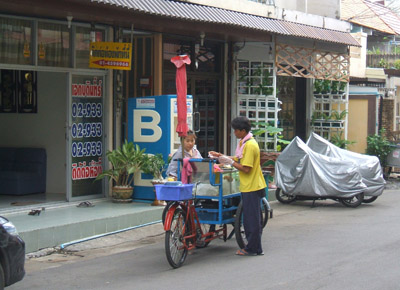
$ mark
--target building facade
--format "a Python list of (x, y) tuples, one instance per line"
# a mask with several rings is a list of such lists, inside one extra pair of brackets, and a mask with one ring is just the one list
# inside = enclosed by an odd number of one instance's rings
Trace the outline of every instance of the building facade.
[[(228, 1), (181, 1), (159, 0), (150, 1), (86, 0), (35, 1), (17, 0), (11, 2), (0, 0), (1, 45), (0, 60), (2, 95), (0, 120), (2, 135), (0, 147), (43, 147), (47, 153), (47, 193), (58, 194), (58, 200), (76, 200), (108, 195), (108, 185), (93, 180), (97, 173), (108, 166), (105, 159), (105, 152), (119, 145), (129, 134), (127, 103), (131, 98), (175, 94), (175, 69), (170, 60), (174, 55), (188, 54), (193, 62), (187, 67), (188, 93), (193, 96), (193, 108), (198, 114), (198, 148), (205, 155), (210, 149), (229, 153), (236, 145), (230, 129), (230, 121), (234, 116), (243, 115), (257, 122), (267, 122), (276, 127), (284, 127), (288, 140), (296, 135), (306, 138), (311, 130), (317, 130), (329, 137), (338, 129), (331, 126), (310, 125), (313, 110), (328, 114), (345, 109), (347, 95), (343, 93), (338, 101), (328, 92), (329, 103), (321, 94), (314, 95), (314, 79), (324, 79), (330, 82), (348, 82), (349, 46), (360, 46), (347, 31), (349, 25), (332, 17), (336, 12), (310, 16), (310, 6), (296, 16), (302, 21), (294, 22), (296, 13), (288, 8), (242, 0), (235, 11), (225, 6), (213, 7)], [(90, 42), (132, 43), (131, 70), (89, 68)], [(276, 150), (277, 141), (266, 136), (261, 142), (272, 142), (271, 150)], [(308, 16), (313, 22), (304, 25)], [(262, 15), (250, 11), (257, 8)], [(346, 129), (343, 121), (340, 128)]]

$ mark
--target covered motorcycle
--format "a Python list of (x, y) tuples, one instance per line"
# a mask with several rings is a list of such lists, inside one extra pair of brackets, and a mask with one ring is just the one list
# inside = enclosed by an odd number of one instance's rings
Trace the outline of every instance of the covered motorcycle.
[(359, 171), (362, 177), (362, 181), (367, 187), (364, 191), (364, 199), (363, 201), (368, 203), (374, 201), (377, 197), (383, 193), (385, 182), (379, 159), (375, 156), (361, 154), (343, 149), (336, 146), (320, 136), (314, 133), (312, 133), (307, 141), (307, 146), (315, 152), (331, 157), (354, 161), (358, 166)]
[(347, 160), (340, 158), (327, 156), (314, 151), (305, 144), (299, 137), (295, 137), (292, 141), (279, 156), (275, 164), (276, 170), (275, 174), (277, 189), (276, 194), (279, 201), (287, 203), (300, 199), (324, 199), (328, 198), (340, 201), (347, 206), (356, 207), (362, 202), (363, 193), (367, 188), (362, 179), (358, 164), (351, 160)]

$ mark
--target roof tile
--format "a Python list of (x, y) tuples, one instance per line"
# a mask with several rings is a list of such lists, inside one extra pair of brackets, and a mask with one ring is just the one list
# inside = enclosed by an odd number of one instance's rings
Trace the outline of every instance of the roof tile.
[(223, 24), (258, 30), (288, 36), (292, 35), (300, 37), (335, 43), (350, 45), (355, 46), (360, 46), (358, 42), (348, 33), (340, 31), (326, 29), (297, 23), (265, 17), (258, 16), (220, 8), (190, 3), (167, 0), (90, 0), (93, 2), (109, 5), (122, 7), (143, 13), (147, 13), (153, 15), (180, 19), (184, 20)]

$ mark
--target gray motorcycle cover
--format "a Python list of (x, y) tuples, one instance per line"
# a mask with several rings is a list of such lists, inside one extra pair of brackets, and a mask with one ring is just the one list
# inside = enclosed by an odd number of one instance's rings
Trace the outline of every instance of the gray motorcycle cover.
[(328, 141), (320, 136), (312, 132), (307, 142), (308, 147), (312, 149), (313, 151), (327, 156), (339, 158), (347, 160), (352, 160), (358, 165), (360, 173), (361, 174), (363, 183), (368, 187), (364, 192), (364, 196), (378, 196), (382, 194), (384, 189), (385, 183), (381, 166), (379, 160), (376, 156), (365, 155), (349, 151), (338, 147)]
[(275, 175), (277, 187), (282, 189), (286, 194), (294, 196), (299, 195), (313, 197), (336, 197), (349, 198), (365, 191), (366, 186), (362, 181), (362, 177), (356, 163), (350, 160), (345, 160), (341, 158), (330, 157), (322, 154), (317, 153), (310, 149), (299, 137), (295, 137), (291, 143), (284, 150), (277, 159), (275, 166)]

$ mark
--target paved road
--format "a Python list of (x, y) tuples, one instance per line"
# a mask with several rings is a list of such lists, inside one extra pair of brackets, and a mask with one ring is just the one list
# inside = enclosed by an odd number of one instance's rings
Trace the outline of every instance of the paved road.
[(68, 255), (52, 255), (27, 261), (27, 275), (24, 280), (7, 289), (135, 289), (273, 289), (400, 289), (400, 190), (388, 190), (372, 204), (365, 204), (355, 209), (347, 208), (336, 202), (331, 201), (317, 202), (315, 207), (311, 207), (311, 202), (299, 202), (289, 205), (273, 204), (275, 216), (269, 223), (263, 237), (264, 256), (250, 257), (241, 257), (233, 255), (237, 247), (234, 239), (227, 242), (213, 240), (207, 248), (193, 251), (187, 258), (183, 267), (173, 270), (169, 265), (165, 257), (163, 238), (160, 226), (154, 226), (150, 237), (145, 237), (147, 233), (131, 232), (126, 235), (135, 235), (136, 241), (130, 241), (128, 236), (119, 238), (113, 237), (114, 246), (101, 240), (93, 241), (91, 245), (80, 245), (68, 249), (78, 251)]

